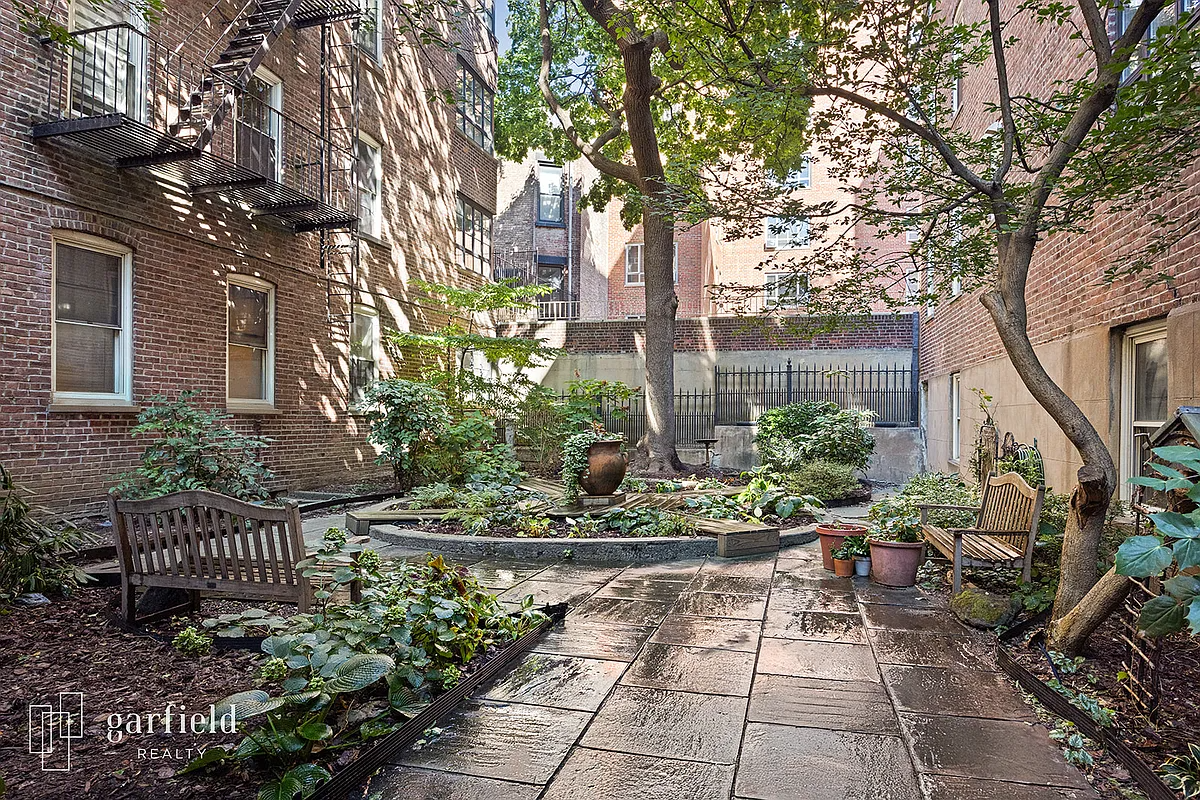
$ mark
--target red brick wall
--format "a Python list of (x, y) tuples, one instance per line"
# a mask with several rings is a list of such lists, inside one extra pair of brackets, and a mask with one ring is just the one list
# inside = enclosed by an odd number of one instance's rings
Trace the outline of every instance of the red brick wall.
[[(276, 439), (265, 458), (293, 488), (356, 480), (380, 473), (360, 420), (348, 414), (345, 330), (329, 321), (326, 278), (321, 272), (317, 234), (294, 234), (268, 217), (252, 217), (215, 195), (195, 196), (144, 170), (118, 170), (86, 151), (54, 140), (32, 141), (29, 126), (44, 112), (49, 53), (19, 29), (11, 5), (0, 6), (0, 48), (5, 54), (5, 77), (0, 91), (0, 251), (0, 461), (46, 505), (65, 511), (99, 501), (116, 475), (133, 467), (144, 444), (129, 437), (136, 409), (95, 412), (50, 409), (50, 238), (56, 229), (82, 231), (122, 243), (133, 250), (133, 392), (135, 404), (145, 404), (154, 395), (197, 389), (206, 406), (225, 407), (226, 275), (233, 272), (254, 274), (276, 286), (275, 357), (275, 414), (237, 414), (236, 426)], [(429, 98), (430, 92), (455, 86), (455, 56), (437, 48), (423, 54), (387, 33), (382, 67), (363, 71), (362, 129), (383, 144), (383, 237), (378, 243), (363, 244), (357, 299), (380, 308), (382, 326), (422, 330), (441, 323), (445, 314), (406, 289), (411, 277), (463, 284), (481, 279), (456, 267), (452, 240), (454, 198), (459, 190), (485, 208), (495, 208), (495, 160), (456, 131), (453, 106)], [(265, 64), (284, 82), (284, 112), (316, 127), (319, 30), (286, 32)], [(180, 0), (151, 34), (172, 44), (200, 18), (209, 2)], [(203, 25), (184, 48), (197, 59), (216, 33)], [(494, 85), (494, 51), (477, 57), (478, 70)], [(345, 312), (345, 298), (334, 298), (334, 311)]]
[[(611, 203), (607, 212), (609, 216), (608, 319), (621, 320), (633, 316), (645, 316), (645, 285), (626, 285), (625, 245), (643, 242), (642, 225), (636, 225), (632, 231), (627, 229), (620, 219), (618, 203)], [(678, 250), (678, 281), (675, 288), (679, 303), (677, 311), (677, 318), (693, 318), (701, 315), (705, 281), (705, 268), (702, 257), (705, 224), (677, 229), (674, 237)]]
[[(829, 332), (806, 331), (775, 319), (750, 320), (730, 317), (716, 317), (677, 320), (675, 352), (718, 352), (803, 349), (809, 350), (874, 349), (911, 349), (913, 328), (912, 315), (879, 315), (846, 321), (840, 329)], [(597, 322), (566, 322), (565, 341), (555, 344), (572, 353), (638, 353), (644, 351), (645, 323), (639, 320), (610, 320)], [(502, 328), (501, 335), (535, 334), (536, 327), (510, 325)]]

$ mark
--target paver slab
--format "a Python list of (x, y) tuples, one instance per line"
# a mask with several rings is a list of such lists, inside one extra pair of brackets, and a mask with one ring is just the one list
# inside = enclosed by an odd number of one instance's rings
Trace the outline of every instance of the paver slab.
[(771, 585), (771, 578), (767, 576), (748, 576), (718, 572), (707, 572), (702, 570), (693, 583), (689, 586), (689, 590), (698, 591), (753, 595), (761, 597), (766, 595)]
[(751, 692), (748, 716), (749, 721), (899, 736), (895, 712), (881, 685), (866, 681), (852, 682), (823, 680), (764, 674), (757, 674)]
[(754, 657), (752, 653), (715, 649), (688, 647), (651, 642), (646, 645), (621, 679), (621, 684), (637, 686), (714, 694), (745, 696), (749, 694), (754, 668)]
[(732, 765), (737, 757), (747, 702), (746, 698), (709, 695), (618, 685), (598, 713), (581, 741), (582, 746), (620, 752)]
[(689, 582), (697, 575), (704, 563), (703, 559), (694, 559), (648, 564), (630, 567), (625, 570), (622, 577), (637, 577), (655, 580), (662, 580), (682, 582)]
[(456, 773), (443, 772), (412, 767), (391, 765), (383, 769), (370, 779), (367, 794), (393, 800), (427, 800), (434, 798), (446, 800), (536, 800), (542, 787), (538, 785), (524, 784)]
[(867, 626), (873, 628), (881, 628), (891, 630), (906, 630), (962, 636), (967, 633), (966, 629), (949, 611), (909, 608), (902, 606), (874, 604), (864, 604), (863, 611)]
[(845, 613), (775, 610), (767, 611), (762, 634), (769, 637), (840, 642), (858, 644), (867, 644), (867, 638), (859, 613)]
[(906, 750), (898, 737), (754, 723), (748, 723), (735, 784), (735, 793), (738, 797), (757, 800), (916, 800), (920, 797)]
[(627, 662), (633, 660), (645, 642), (654, 631), (653, 627), (642, 627), (604, 622), (569, 613), (565, 620), (551, 628), (534, 646), (534, 651)]
[(885, 587), (870, 580), (856, 584), (855, 592), (860, 601), (867, 603), (872, 603), (886, 605), (898, 605), (910, 608), (935, 608), (937, 604), (935, 600), (916, 587), (906, 588), (897, 588)]
[(596, 592), (596, 596), (635, 600), (648, 600), (660, 602), (674, 602), (687, 589), (688, 584), (683, 582), (652, 579), (632, 576), (621, 576), (602, 586)]
[(411, 747), (395, 759), (400, 764), (528, 783), (546, 783), (561, 763), (591, 717), (591, 713), (527, 705), (468, 700), (455, 709), (441, 724), (442, 734), (419, 748)]
[(763, 638), (757, 665), (757, 673), (774, 674), (830, 680), (879, 682), (880, 678), (870, 647), (863, 645), (789, 639)]
[(581, 604), (596, 590), (595, 586), (573, 583), (543, 581), (540, 576), (526, 580), (504, 591), (499, 597), (504, 602), (519, 602), (528, 596), (534, 597), (534, 606), (552, 605), (565, 602), (571, 607)]
[(494, 590), (505, 590), (527, 579), (544, 569), (544, 565), (531, 565), (527, 563), (491, 559), (475, 563), (469, 567), (470, 572), (477, 578), (482, 585)]
[(671, 603), (643, 600), (629, 600), (606, 597), (593, 596), (577, 608), (575, 612), (582, 619), (639, 626), (654, 626), (667, 616), (671, 607)]
[(901, 711), (1010, 720), (1036, 721), (1036, 717), (1012, 687), (1000, 673), (942, 668), (888, 665), (882, 667), (884, 679), (895, 701), (896, 708)]
[(675, 604), (672, 614), (750, 620), (762, 620), (766, 607), (766, 598), (752, 595), (689, 591), (681, 595)]
[(552, 780), (543, 800), (681, 800), (727, 800), (733, 781), (733, 767), (729, 766), (580, 748), (576, 748), (571, 753), (559, 774)]
[(593, 565), (564, 562), (560, 562), (546, 568), (537, 574), (537, 579), (569, 583), (596, 584), (603, 584), (617, 577), (623, 570), (625, 566), (611, 566)]
[(757, 651), (761, 624), (756, 621), (687, 616), (673, 614), (665, 618), (651, 637), (651, 641), (668, 644), (707, 648), (734, 650), (753, 653)]
[(1007, 781), (1047, 786), (1087, 789), (1089, 785), (1078, 770), (1066, 763), (1049, 739), (1046, 728), (1021, 722), (946, 716), (939, 717), (901, 713), (900, 725), (912, 742), (918, 771), (963, 777)]
[(775, 553), (760, 555), (756, 555), (737, 558), (709, 558), (705, 563), (701, 571), (701, 575), (723, 575), (769, 579), (775, 568)]
[(873, 644), (879, 663), (899, 664), (993, 671), (997, 669), (993, 656), (988, 646), (971, 634), (950, 635), (898, 630), (868, 629), (867, 633)]
[(483, 694), (486, 699), (515, 702), (577, 710), (594, 711), (598, 709), (611, 688), (617, 682), (627, 665), (623, 662), (591, 659), (544, 653), (532, 653), (525, 656), (519, 664), (495, 681)]
[(1091, 800), (1100, 796), (1092, 789), (1087, 790), (983, 780), (934, 775), (920, 775), (920, 781), (928, 800)]
[(794, 572), (777, 572), (772, 579), (773, 589), (802, 590), (825, 592), (835, 592), (843, 594), (851, 594), (853, 590), (853, 584), (849, 578), (824, 577), (832, 573), (818, 574), (798, 574)]
[(857, 613), (859, 609), (853, 594), (848, 592), (836, 592), (824, 590), (790, 589), (774, 588), (769, 599), (769, 608), (773, 610), (794, 612), (811, 611), (846, 613)]

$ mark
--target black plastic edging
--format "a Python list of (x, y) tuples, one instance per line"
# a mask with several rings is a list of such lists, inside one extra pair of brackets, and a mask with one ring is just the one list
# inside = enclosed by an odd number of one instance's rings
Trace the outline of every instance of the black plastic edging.
[(1073, 723), (1089, 738), (1099, 743), (1127, 769), (1130, 775), (1151, 800), (1178, 800), (1177, 795), (1163, 783), (1156, 773), (1124, 742), (1096, 724), (1086, 713), (1072, 705), (1063, 697), (1041, 681), (1038, 677), (1021, 665), (1002, 647), (996, 647), (996, 661), (1003, 671), (1034, 696), (1053, 713)]
[(401, 728), (378, 740), (350, 764), (336, 773), (311, 796), (310, 800), (341, 800), (358, 788), (379, 769), (406, 748), (480, 686), (493, 678), (536, 643), (550, 627), (560, 621), (567, 614), (567, 603), (562, 603), (541, 609), (549, 618), (511, 644), (497, 656), (452, 689), (436, 699), (421, 713), (404, 724)]

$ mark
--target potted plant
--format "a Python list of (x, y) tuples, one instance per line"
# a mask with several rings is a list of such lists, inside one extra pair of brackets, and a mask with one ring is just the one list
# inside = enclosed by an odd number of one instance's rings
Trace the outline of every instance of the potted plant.
[(849, 544), (843, 543), (843, 545), (833, 550), (831, 554), (833, 565), (833, 571), (837, 577), (851, 577), (854, 573), (853, 550)]
[(842, 547), (853, 558), (854, 575), (866, 578), (870, 573), (871, 563), (869, 546), (865, 536), (847, 536)]
[(815, 529), (819, 537), (824, 568), (831, 571), (834, 569), (832, 551), (842, 546), (847, 536), (865, 536), (867, 529), (864, 525), (835, 521), (818, 524)]
[(572, 504), (577, 502), (581, 491), (591, 496), (611, 496), (618, 488), (626, 473), (629, 458), (623, 449), (623, 438), (621, 434), (609, 432), (599, 423), (594, 423), (589, 429), (567, 439), (562, 448), (562, 479), (564, 486), (564, 501)]
[(918, 569), (923, 562), (925, 544), (919, 520), (915, 517), (903, 514), (880, 517), (869, 538), (872, 577), (876, 582), (886, 586), (901, 588), (915, 585)]

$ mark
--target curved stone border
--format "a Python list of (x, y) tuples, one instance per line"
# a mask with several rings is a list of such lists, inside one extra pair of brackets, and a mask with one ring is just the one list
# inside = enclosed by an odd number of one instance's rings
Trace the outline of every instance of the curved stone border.
[[(493, 537), (446, 534), (407, 530), (388, 524), (372, 525), (370, 531), (373, 538), (408, 549), (455, 555), (497, 556), (518, 559), (558, 559), (566, 557), (581, 561), (609, 561), (620, 562), (677, 560), (717, 555), (717, 541), (715, 537), (578, 538), (580, 539)], [(814, 527), (810, 526), (780, 534), (780, 547), (804, 544), (816, 540)]]

